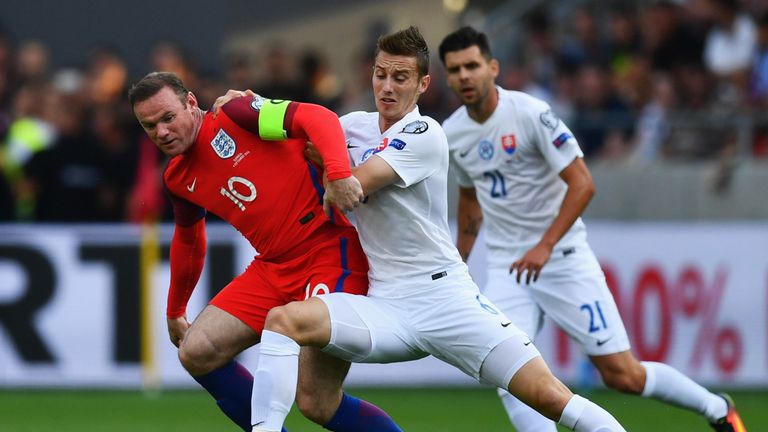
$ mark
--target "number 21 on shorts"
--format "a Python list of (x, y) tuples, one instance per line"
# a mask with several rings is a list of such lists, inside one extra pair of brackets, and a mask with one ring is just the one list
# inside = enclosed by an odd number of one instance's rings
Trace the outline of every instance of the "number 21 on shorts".
[(599, 301), (594, 301), (594, 309), (592, 304), (588, 303), (581, 305), (580, 310), (588, 313), (589, 317), (589, 332), (592, 333), (596, 332), (602, 329), (607, 329), (607, 324), (600, 306)]

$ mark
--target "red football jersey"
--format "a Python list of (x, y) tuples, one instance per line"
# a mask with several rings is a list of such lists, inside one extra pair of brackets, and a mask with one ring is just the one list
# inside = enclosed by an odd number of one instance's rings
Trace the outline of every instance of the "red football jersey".
[[(223, 107), (215, 118), (210, 112), (205, 115), (195, 143), (184, 153), (171, 159), (164, 173), (164, 181), (174, 204), (176, 224), (187, 225), (201, 217), (204, 209), (217, 215), (231, 224), (246, 237), (264, 260), (279, 260), (292, 257), (294, 249), (303, 249), (313, 232), (329, 221), (322, 207), (323, 188), (322, 174), (316, 166), (305, 158), (304, 153), (307, 137), (288, 138), (280, 141), (268, 141), (259, 137), (259, 106), (251, 98), (241, 98), (232, 101)], [(286, 131), (294, 130), (292, 123), (297, 110), (310, 105), (290, 102), (282, 120)], [(335, 209), (332, 222), (337, 225), (350, 226), (349, 221)]]

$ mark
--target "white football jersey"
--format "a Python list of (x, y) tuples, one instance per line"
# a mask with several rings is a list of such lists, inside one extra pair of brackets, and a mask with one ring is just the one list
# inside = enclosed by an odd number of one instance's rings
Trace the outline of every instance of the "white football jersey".
[[(552, 111), (547, 103), (521, 92), (506, 90), (498, 87), (499, 102), (493, 114), (481, 125), (469, 117), (466, 107), (461, 107), (445, 120), (443, 127), (448, 138), (451, 158), (459, 186), (474, 187), (483, 212), (489, 259), (505, 259), (519, 256), (539, 241), (558, 213), (568, 186), (559, 176), (560, 172), (583, 153), (570, 130)], [(580, 217), (557, 245), (564, 246), (586, 241), (585, 227)]]
[(448, 151), (446, 137), (440, 125), (432, 118), (420, 115), (417, 107), (383, 133), (379, 130), (378, 113), (354, 112), (340, 118), (346, 137), (352, 166), (359, 166), (375, 154), (385, 160), (400, 177), (400, 181), (372, 193), (355, 212), (361, 243), (368, 257), (370, 286), (369, 296), (400, 297), (410, 294), (401, 291), (399, 281), (430, 280), (430, 276), (450, 269), (463, 272), (467, 269), (453, 243), (447, 220), (447, 189)]

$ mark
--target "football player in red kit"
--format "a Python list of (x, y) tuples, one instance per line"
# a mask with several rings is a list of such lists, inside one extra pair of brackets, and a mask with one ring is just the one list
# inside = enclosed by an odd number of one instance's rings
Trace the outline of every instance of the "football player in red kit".
[[(364, 295), (367, 291), (367, 262), (354, 228), (339, 210), (323, 207), (323, 195), (338, 197), (342, 208), (354, 208), (363, 198), (361, 186), (351, 174), (342, 130), (335, 114), (319, 105), (266, 99), (257, 96), (238, 98), (224, 105), (216, 116), (201, 111), (194, 96), (173, 73), (153, 71), (129, 89), (129, 101), (138, 120), (151, 139), (170, 159), (163, 177), (174, 208), (175, 229), (171, 245), (171, 276), (167, 309), (168, 330), (173, 343), (178, 346), (181, 364), (216, 400), (221, 410), (244, 430), (250, 430), (251, 374), (233, 359), (236, 354), (259, 342), (267, 312), (273, 307), (325, 293), (340, 291)], [(346, 431), (361, 430), (392, 431), (399, 429), (386, 413), (371, 404), (342, 393), (341, 385), (350, 365), (318, 350), (303, 350), (297, 404), (304, 415), (331, 430)], [(186, 305), (202, 271), (206, 247), (205, 211), (212, 212), (235, 227), (259, 252), (246, 270), (218, 293), (191, 325), (186, 318)], [(303, 156), (307, 141), (311, 141), (323, 157), (327, 182), (325, 187), (320, 169)]]

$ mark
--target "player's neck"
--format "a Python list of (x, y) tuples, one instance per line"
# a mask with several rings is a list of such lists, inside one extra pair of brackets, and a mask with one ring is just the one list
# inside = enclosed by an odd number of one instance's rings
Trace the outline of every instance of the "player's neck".
[(494, 86), (490, 92), (489, 90), (487, 97), (481, 99), (475, 104), (470, 104), (466, 105), (469, 116), (478, 123), (484, 123), (493, 113), (498, 105), (499, 98), (498, 89)]
[(193, 142), (196, 141), (198, 135), (202, 125), (204, 114), (204, 112), (198, 107), (193, 113), (194, 122), (194, 126), (195, 130), (193, 136)]

